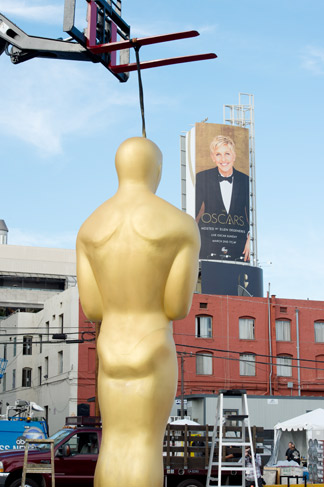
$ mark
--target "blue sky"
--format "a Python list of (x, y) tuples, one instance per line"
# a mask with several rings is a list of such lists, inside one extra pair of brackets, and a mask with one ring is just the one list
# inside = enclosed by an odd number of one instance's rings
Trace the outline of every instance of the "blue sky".
[[(180, 190), (179, 135), (207, 117), (209, 123), (223, 123), (223, 104), (237, 104), (239, 92), (254, 94), (255, 103), (257, 211), (259, 260), (264, 270), (264, 288), (281, 298), (323, 299), (323, 247), (324, 101), (322, 93), (324, 77), (324, 42), (323, 29), (324, 3), (320, 0), (207, 0), (200, 2), (189, 0), (163, 1), (123, 0), (123, 17), (131, 26), (132, 37), (196, 29), (202, 34), (198, 38), (141, 48), (140, 55), (143, 60), (214, 51), (219, 57), (215, 60), (147, 70), (142, 73), (144, 89), (147, 134), (162, 150), (164, 157), (162, 181), (157, 194), (180, 207)], [(0, 218), (5, 220), (9, 229), (9, 244), (74, 248), (77, 231), (82, 223), (96, 207), (115, 192), (117, 183), (114, 167), (114, 155), (120, 143), (128, 137), (142, 135), (136, 73), (132, 73), (128, 83), (121, 83), (99, 64), (37, 59), (18, 65), (11, 64), (9, 57), (3, 54), (0, 59), (1, 112), (0, 123), (1, 167)], [(64, 0), (0, 0), (0, 11), (29, 34), (56, 38), (66, 36), (62, 31)], [(85, 0), (78, 0), (78, 18), (82, 27)]]

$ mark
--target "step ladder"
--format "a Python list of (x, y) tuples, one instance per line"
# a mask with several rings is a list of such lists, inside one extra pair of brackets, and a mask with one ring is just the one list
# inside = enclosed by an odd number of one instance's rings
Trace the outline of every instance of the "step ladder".
[[(54, 457), (54, 439), (32, 439), (26, 438), (25, 443), (25, 447), (23, 468), (22, 473), (21, 486), (24, 487), (26, 483), (26, 473), (42, 473), (51, 475), (51, 483), (52, 487), (55, 487)], [(28, 463), (29, 444), (35, 444), (40, 442), (41, 444), (48, 443), (50, 446), (50, 461), (47, 463)]]
[[(250, 425), (246, 391), (244, 390), (220, 390), (217, 402), (215, 424), (213, 432), (212, 441), (210, 452), (206, 487), (216, 486), (221, 487), (222, 475), (223, 471), (242, 471), (242, 486), (245, 487), (245, 472), (252, 469), (245, 465), (245, 449), (250, 447), (251, 451), (253, 478), (255, 482), (255, 487), (258, 487), (254, 450)], [(241, 410), (242, 414), (238, 415), (230, 414), (224, 414), (224, 396), (241, 397)], [(241, 447), (241, 462), (223, 461), (223, 446), (228, 447)], [(233, 420), (240, 424), (240, 437), (232, 437), (226, 436), (226, 428)], [(214, 462), (214, 454), (216, 443), (218, 446), (218, 461)], [(218, 477), (213, 477), (212, 472), (214, 466), (218, 466)], [(246, 438), (246, 428), (248, 433), (248, 438)]]

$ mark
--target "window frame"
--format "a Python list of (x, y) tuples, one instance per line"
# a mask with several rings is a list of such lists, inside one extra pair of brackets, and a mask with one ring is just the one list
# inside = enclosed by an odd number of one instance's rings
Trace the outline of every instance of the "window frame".
[[(32, 386), (32, 368), (28, 367), (24, 367), (22, 370), (22, 387), (26, 387), (31, 388)], [(28, 383), (30, 380), (30, 385), (28, 385)]]
[(24, 335), (23, 338), (23, 352), (22, 354), (26, 356), (31, 356), (32, 354), (32, 347), (33, 337), (29, 335)]
[[(292, 356), (290, 355), (286, 355), (280, 354), (282, 355), (277, 355), (276, 359), (277, 375), (279, 377), (292, 377)], [(281, 367), (285, 367), (290, 368), (290, 373), (283, 373), (283, 370), (282, 372)], [(284, 359), (290, 360), (290, 363), (279, 363), (280, 360), (286, 360)]]
[[(316, 320), (318, 321), (314, 321), (314, 337), (315, 343), (324, 343), (324, 321), (322, 320)], [(318, 335), (322, 335), (322, 339), (320, 340), (316, 339)], [(315, 325), (323, 325), (319, 328), (321, 328), (321, 330), (317, 330), (318, 327)]]
[[(204, 314), (200, 314), (195, 316), (195, 337), (198, 338), (203, 338), (208, 339), (213, 338), (213, 320), (211, 315)], [(209, 322), (206, 326), (207, 333), (204, 336), (202, 333), (202, 328), (204, 328), (204, 325), (199, 321), (205, 321), (201, 319), (207, 319), (210, 321)]]
[(64, 369), (63, 364), (64, 363), (63, 361), (64, 359), (63, 350), (59, 350), (61, 351), (58, 351), (58, 356), (57, 354), (58, 360), (58, 374), (62, 374)]
[[(213, 375), (213, 355), (211, 352), (207, 351), (198, 351), (200, 352), (196, 352), (196, 375), (210, 376)], [(204, 372), (204, 367), (207, 371), (208, 372)]]
[[(239, 318), (239, 339), (242, 340), (255, 340), (255, 318), (248, 316), (242, 316), (240, 317)], [(240, 335), (244, 335), (243, 330), (243, 320), (245, 321), (247, 320), (252, 321), (252, 326), (249, 326), (250, 330), (249, 328), (248, 333), (246, 333), (247, 337)], [(252, 333), (253, 337), (251, 338), (248, 337), (251, 331), (252, 328)]]
[[(289, 342), (291, 342), (291, 320), (287, 319), (276, 319), (275, 322), (276, 337), (276, 341)], [(286, 334), (286, 330), (285, 332), (284, 328), (283, 326), (280, 334), (283, 336), (279, 337), (278, 338), (279, 332), (279, 324), (284, 324), (284, 323), (289, 325), (289, 339), (285, 339), (284, 336)]]
[(59, 314), (59, 325), (60, 333), (64, 333), (64, 313), (60, 313), (62, 314)]
[[(245, 353), (240, 353), (239, 368), (239, 375), (243, 377), (243, 376), (254, 377), (256, 376), (256, 362), (255, 358), (256, 358), (255, 354), (251, 352), (243, 352)], [(251, 371), (248, 369), (253, 369), (253, 371), (249, 372)], [(245, 357), (247, 358), (242, 358)]]

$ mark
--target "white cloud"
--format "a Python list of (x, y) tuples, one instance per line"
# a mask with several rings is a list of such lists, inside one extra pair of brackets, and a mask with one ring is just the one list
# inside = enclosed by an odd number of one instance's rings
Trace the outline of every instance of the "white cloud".
[(324, 74), (324, 48), (316, 47), (312, 46), (308, 46), (302, 51), (301, 55), (302, 67), (306, 70), (316, 75), (320, 75)]
[(8, 239), (8, 244), (13, 245), (31, 246), (53, 248), (59, 248), (74, 249), (76, 240), (76, 233), (70, 232), (61, 233), (57, 233), (53, 235), (38, 233), (29, 233), (19, 229), (20, 228), (10, 228)]
[[(64, 142), (68, 137), (103, 133), (132, 116), (140, 117), (139, 100), (136, 73), (132, 73), (132, 78), (127, 84), (118, 82), (111, 73), (98, 64), (65, 61), (61, 60), (31, 60), (17, 66), (11, 65), (9, 60), (4, 54), (0, 59), (1, 66), (0, 89), (5, 95), (1, 100), (0, 133), (19, 139), (32, 146), (38, 151), (42, 159), (61, 154), (64, 150)], [(145, 97), (147, 107), (166, 106), (174, 106), (174, 99), (161, 94), (157, 95), (155, 89), (148, 85)]]
[[(10, 67), (4, 65), (0, 82), (1, 92), (6, 94), (1, 101), (1, 110), (0, 125), (1, 133), (13, 136), (35, 147), (43, 157), (50, 156), (62, 153), (65, 138), (72, 134), (91, 133), (104, 130), (113, 124), (120, 111), (131, 109), (138, 104), (138, 96), (135, 87), (124, 94), (124, 87), (99, 65), (86, 66), (84, 62), (79, 66), (75, 63), (63, 61), (33, 60), (23, 65)], [(6, 63), (6, 59), (2, 57), (1, 62)]]
[(62, 23), (63, 13), (63, 5), (45, 5), (41, 2), (23, 1), (2, 0), (1, 5), (1, 11), (5, 16), (9, 17), (11, 16), (21, 18), (32, 21), (40, 21), (52, 24)]
[(211, 24), (209, 25), (203, 25), (201, 26), (197, 29), (200, 34), (204, 34), (211, 33), (215, 32), (218, 28), (219, 27), (215, 24)]

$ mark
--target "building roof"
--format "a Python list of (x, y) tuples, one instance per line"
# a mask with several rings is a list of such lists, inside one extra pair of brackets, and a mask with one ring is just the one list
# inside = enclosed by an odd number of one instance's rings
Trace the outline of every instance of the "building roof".
[(8, 229), (4, 220), (0, 219), (0, 231), (4, 231), (8, 232)]

